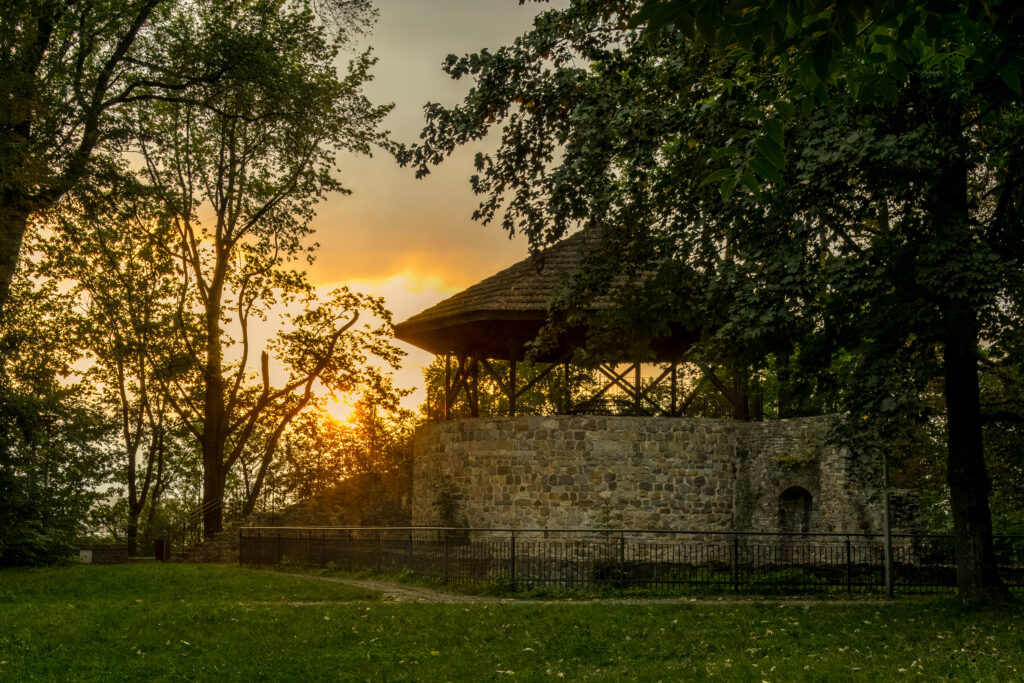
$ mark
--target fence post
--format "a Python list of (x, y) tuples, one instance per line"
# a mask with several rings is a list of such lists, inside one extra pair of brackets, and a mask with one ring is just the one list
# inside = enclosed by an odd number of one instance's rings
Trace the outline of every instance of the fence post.
[(239, 550), (239, 558), (238, 562), (239, 566), (242, 566), (243, 562), (242, 548), (243, 534), (242, 532), (244, 528), (240, 526), (238, 531), (239, 545), (238, 544)]
[(406, 565), (406, 569), (412, 570), (413, 566), (414, 554), (414, 535), (412, 529), (409, 532), (409, 542)]
[(515, 530), (511, 530), (510, 556), (511, 564), (510, 570), (511, 574), (511, 585), (513, 594), (517, 590), (516, 559), (516, 539)]
[(739, 539), (738, 535), (734, 535), (733, 538), (731, 570), (732, 576), (732, 583), (734, 592), (738, 592), (739, 582), (739, 567), (738, 563), (739, 545)]
[(887, 460), (887, 454), (883, 451), (882, 455), (883, 477), (883, 510), (884, 558), (885, 584), (887, 597), (892, 598), (894, 594), (893, 557), (890, 501), (889, 486), (890, 488)]
[(382, 541), (381, 532), (378, 528), (375, 532), (376, 558), (376, 570), (379, 574), (382, 570), (382, 564), (383, 560), (382, 555)]
[(846, 585), (847, 593), (852, 593), (852, 559), (851, 542), (848, 536), (845, 541), (846, 576)]
[(624, 567), (625, 559), (625, 543), (624, 532), (620, 532), (619, 565), (619, 587), (622, 588), (625, 584), (625, 571)]
[(447, 585), (449, 581), (449, 534), (446, 529), (442, 537), (442, 562), (443, 584)]

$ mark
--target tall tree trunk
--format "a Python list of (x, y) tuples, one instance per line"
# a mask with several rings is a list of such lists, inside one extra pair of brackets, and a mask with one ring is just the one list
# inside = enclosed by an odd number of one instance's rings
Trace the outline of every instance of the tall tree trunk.
[(135, 510), (130, 510), (126, 536), (129, 556), (135, 556), (137, 553), (138, 545), (139, 511)]
[(4, 192), (0, 206), (0, 319), (1, 321), (10, 290), (10, 287), (18, 262), (24, 234), (27, 228), (29, 213), (28, 209), (15, 199), (10, 192)]
[(993, 546), (989, 494), (992, 485), (985, 468), (977, 357), (977, 323), (975, 313), (953, 302), (946, 310), (944, 356), (945, 394), (948, 431), (947, 474), (955, 533), (958, 591), (962, 600), (973, 602), (1005, 602), (1012, 599), (999, 575)]
[(224, 489), (227, 475), (224, 450), (227, 433), (224, 384), (222, 364), (223, 358), (221, 320), (221, 300), (224, 278), (222, 266), (218, 264), (205, 305), (206, 339), (206, 362), (204, 370), (204, 427), (202, 439), (203, 471), (203, 534), (205, 540), (223, 530)]
[(222, 462), (219, 454), (212, 460), (207, 458), (204, 452), (202, 514), (204, 539), (208, 539), (223, 530), (223, 501), (226, 477), (222, 470)]
[[(999, 575), (994, 552), (989, 497), (991, 485), (985, 466), (978, 372), (979, 321), (968, 292), (941, 291), (938, 296), (943, 350), (947, 428), (947, 474), (954, 528), (957, 559), (958, 593), (962, 600), (972, 602), (1004, 602), (1012, 599)], [(951, 245), (952, 249), (971, 249), (973, 244), (968, 203), (968, 164), (964, 151), (962, 118), (958, 109), (943, 99), (930, 102), (931, 115), (943, 145), (948, 145), (949, 152), (928, 197), (930, 220), (936, 243)]]

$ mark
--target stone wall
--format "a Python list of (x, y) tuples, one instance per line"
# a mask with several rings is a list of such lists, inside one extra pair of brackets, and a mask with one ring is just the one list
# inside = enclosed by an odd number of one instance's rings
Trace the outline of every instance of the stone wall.
[(82, 563), (89, 564), (108, 564), (127, 563), (131, 560), (128, 550), (128, 546), (124, 544), (87, 544), (78, 546), (77, 550), (79, 559)]
[[(371, 473), (356, 475), (323, 492), (300, 501), (280, 511), (255, 513), (246, 518), (239, 526), (254, 527), (362, 526), (408, 526), (411, 520), (411, 470), (405, 466), (382, 473)], [(198, 562), (238, 562), (239, 536), (238, 528), (234, 527), (218, 534), (190, 550), (188, 559)]]
[(579, 528), (629, 528), (734, 531), (881, 532), (882, 524), (878, 466), (828, 441), (834, 418), (822, 417), (752, 423), (697, 418), (556, 416), (552, 417), (482, 418), (425, 424), (417, 431), (414, 464), (412, 518), (413, 524), (536, 529)]

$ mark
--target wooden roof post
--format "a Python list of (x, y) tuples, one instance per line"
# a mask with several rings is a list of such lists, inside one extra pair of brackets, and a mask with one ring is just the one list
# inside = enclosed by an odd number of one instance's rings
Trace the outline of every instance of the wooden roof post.
[(508, 393), (509, 405), (509, 411), (510, 417), (516, 417), (518, 391), (517, 384), (517, 361), (513, 359), (510, 361), (509, 370), (509, 389)]
[(466, 382), (466, 391), (470, 406), (470, 416), (474, 418), (479, 417), (479, 360), (474, 356), (471, 360), (467, 359), (470, 363), (469, 369), (471, 382)]
[(672, 362), (671, 367), (671, 402), (669, 416), (676, 416), (678, 396), (677, 381), (677, 373), (678, 365), (676, 362)]
[(637, 417), (641, 415), (642, 405), (641, 380), (641, 362), (637, 361), (634, 365), (634, 413)]
[(570, 361), (566, 360), (564, 367), (565, 390), (564, 411), (566, 415), (571, 414), (572, 410), (572, 397), (570, 379)]
[(449, 352), (445, 354), (445, 374), (444, 397), (443, 418), (446, 422), (450, 419), (451, 407), (451, 399), (450, 395), (451, 391), (451, 380), (450, 376), (451, 370), (451, 354)]

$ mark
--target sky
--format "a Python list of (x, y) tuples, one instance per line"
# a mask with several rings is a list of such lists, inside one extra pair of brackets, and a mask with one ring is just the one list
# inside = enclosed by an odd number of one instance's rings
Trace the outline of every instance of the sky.
[[(400, 168), (389, 154), (379, 152), (371, 158), (347, 156), (340, 159), (341, 179), (352, 195), (330, 197), (321, 206), (314, 224), (321, 249), (310, 273), (313, 283), (325, 288), (342, 285), (384, 298), (397, 323), (525, 257), (528, 249), (525, 238), (510, 239), (499, 226), (475, 223), (470, 216), (480, 201), (470, 190), (473, 154), (488, 147), (486, 140), (481, 146), (462, 148), (424, 179), (417, 180), (411, 168)], [(451, 106), (460, 102), (472, 84), (469, 80), (454, 81), (440, 68), (445, 57), (505, 46), (531, 27), (532, 18), (548, 5), (507, 0), (378, 0), (379, 19), (371, 35), (361, 41), (360, 47), (371, 46), (378, 62), (365, 92), (376, 104), (395, 103), (384, 125), (398, 142), (415, 143), (424, 124), (423, 107), (429, 100)], [(395, 343), (409, 354), (396, 377), (398, 385), (416, 390), (404, 404), (415, 409), (423, 400), (421, 368), (432, 360), (431, 354), (401, 342)], [(331, 410), (337, 417), (346, 414), (344, 406), (336, 404)]]

